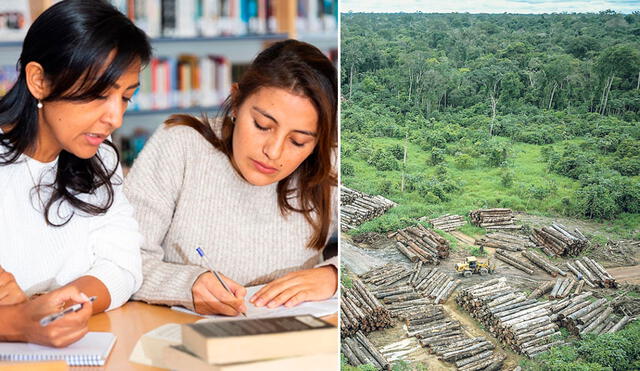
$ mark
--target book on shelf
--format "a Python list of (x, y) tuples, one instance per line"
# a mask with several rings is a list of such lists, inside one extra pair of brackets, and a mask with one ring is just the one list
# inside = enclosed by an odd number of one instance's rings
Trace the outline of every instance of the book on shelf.
[(199, 56), (188, 54), (182, 54), (175, 57), (155, 57), (141, 73), (140, 78), (141, 87), (134, 95), (128, 109), (130, 111), (147, 110), (156, 110), (174, 108), (204, 107), (208, 108), (215, 107), (221, 104), (230, 92), (232, 78), (231, 69), (231, 64), (228, 58), (218, 55)]
[(210, 364), (225, 364), (245, 362), (328, 353), (337, 354), (338, 338), (336, 328), (327, 322), (310, 315), (270, 318), (201, 322), (182, 326), (182, 343), (187, 350)]

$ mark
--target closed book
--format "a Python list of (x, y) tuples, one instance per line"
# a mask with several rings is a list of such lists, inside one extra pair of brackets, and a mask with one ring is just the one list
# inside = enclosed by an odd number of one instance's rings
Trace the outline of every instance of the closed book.
[(173, 345), (165, 349), (163, 353), (164, 359), (164, 367), (174, 370), (205, 371), (271, 371), (294, 370), (317, 371), (324, 371), (337, 370), (339, 365), (338, 356), (338, 352), (271, 359), (259, 361), (234, 363), (221, 365), (208, 363), (189, 351), (182, 345)]
[(182, 326), (182, 337), (183, 345), (192, 353), (212, 364), (224, 364), (255, 361), (268, 359), (337, 352), (338, 340), (338, 334), (334, 326), (322, 320), (310, 315), (259, 319), (249, 319), (229, 321), (203, 322)]

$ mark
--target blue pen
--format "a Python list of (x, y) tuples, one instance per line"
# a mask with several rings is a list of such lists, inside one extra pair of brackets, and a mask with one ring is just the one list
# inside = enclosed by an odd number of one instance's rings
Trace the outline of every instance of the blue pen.
[[(204, 260), (208, 269), (210, 270), (225, 289), (225, 290), (229, 292), (230, 294), (235, 296), (228, 286), (227, 285), (222, 279), (216, 270), (213, 269), (213, 266), (205, 255), (203, 250), (199, 247), (195, 249), (198, 253)], [(240, 312), (243, 316), (247, 317), (246, 313)]]

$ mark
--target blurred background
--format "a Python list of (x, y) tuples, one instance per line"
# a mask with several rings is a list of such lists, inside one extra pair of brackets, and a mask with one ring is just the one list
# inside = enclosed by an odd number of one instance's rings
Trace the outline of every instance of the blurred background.
[[(337, 0), (109, 0), (114, 5), (136, 23), (151, 38), (154, 55), (152, 61), (142, 72), (140, 78), (141, 84), (126, 112), (123, 126), (113, 134), (113, 140), (121, 148), (123, 166), (130, 166), (148, 138), (171, 113), (182, 113), (215, 115), (233, 83), (258, 53), (273, 42), (289, 38), (295, 38), (315, 45), (334, 61), (337, 61), (338, 38), (337, 27)], [(22, 41), (32, 21), (41, 13), (60, 0), (0, 0), (0, 96), (5, 94), (17, 78), (16, 64), (21, 51)]]

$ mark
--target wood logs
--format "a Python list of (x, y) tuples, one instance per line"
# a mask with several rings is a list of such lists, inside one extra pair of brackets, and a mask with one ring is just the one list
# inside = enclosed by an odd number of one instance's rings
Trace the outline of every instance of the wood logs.
[(501, 230), (499, 229), (507, 230), (520, 229), (521, 227), (514, 224), (514, 218), (512, 210), (507, 208), (494, 208), (492, 209), (482, 209), (474, 210), (470, 212), (471, 223), (477, 226), (485, 228), (489, 230)]
[(533, 267), (529, 264), (522, 260), (517, 258), (513, 255), (510, 255), (505, 252), (501, 250), (496, 250), (495, 257), (500, 260), (530, 275), (534, 273)]
[(550, 256), (575, 256), (581, 253), (588, 245), (588, 241), (584, 235), (576, 228), (573, 233), (569, 232), (567, 228), (562, 225), (554, 222), (551, 226), (538, 229), (534, 228), (530, 236), (531, 240), (541, 247), (546, 254)]
[(538, 298), (548, 292), (554, 287), (555, 283), (554, 281), (548, 281), (548, 282), (537, 288), (526, 298), (529, 299), (534, 299)]
[(554, 312), (552, 319), (565, 328), (573, 335), (578, 336), (582, 336), (588, 333), (600, 334), (614, 332), (620, 330), (629, 320), (628, 316), (618, 319), (612, 315), (613, 307), (609, 305), (608, 301), (605, 297), (597, 300), (590, 297), (591, 293), (587, 292), (577, 296), (567, 298), (559, 302), (551, 308)]
[(341, 227), (342, 231), (346, 231), (355, 227), (365, 222), (381, 215), (389, 209), (397, 205), (396, 203), (381, 196), (372, 196), (365, 193), (350, 189), (341, 185), (341, 205), (340, 209), (341, 223)]
[(453, 363), (460, 369), (477, 370), (483, 367), (476, 367), (491, 358), (494, 354), (493, 350), (495, 346), (483, 337), (470, 338), (464, 334), (461, 325), (458, 321), (452, 320), (445, 315), (441, 305), (432, 305), (415, 312), (405, 320), (407, 327), (407, 335), (416, 337), (421, 345), (437, 355), (440, 360)]
[(379, 288), (382, 287), (390, 287), (396, 285), (400, 282), (402, 282), (409, 277), (413, 273), (400, 264), (392, 264), (390, 263), (371, 270), (361, 275), (360, 277), (364, 283), (375, 285)]
[(566, 265), (579, 279), (583, 279), (587, 285), (593, 288), (598, 287), (616, 288), (617, 284), (615, 278), (608, 273), (599, 263), (592, 259), (587, 257), (583, 257), (571, 263), (567, 261)]
[(343, 337), (341, 343), (342, 354), (347, 358), (348, 363), (354, 366), (357, 366), (369, 364), (379, 370), (390, 370), (391, 368), (390, 363), (382, 354), (369, 340), (361, 331), (355, 333), (353, 337)]
[(576, 282), (574, 279), (568, 277), (566, 278), (558, 278), (555, 283), (549, 295), (549, 299), (559, 299), (564, 298), (570, 294)]
[(545, 350), (542, 346), (550, 341), (557, 332), (558, 326), (551, 321), (551, 312), (550, 308), (551, 302), (538, 302), (527, 298), (524, 294), (513, 289), (505, 283), (505, 277), (484, 282), (461, 290), (456, 298), (456, 302), (463, 308), (469, 312), (471, 316), (483, 323), (488, 331), (495, 335), (500, 341), (509, 346), (517, 352), (532, 357)]
[(465, 225), (467, 223), (462, 216), (447, 214), (437, 218), (431, 219), (429, 221), (434, 229), (436, 229), (448, 232), (451, 231), (456, 230), (460, 227)]
[(344, 337), (353, 335), (358, 331), (369, 332), (379, 329), (386, 328), (391, 326), (391, 317), (389, 312), (380, 302), (365, 286), (358, 278), (352, 278), (352, 287), (341, 286), (341, 301), (340, 305), (341, 309), (341, 333)]
[(535, 247), (535, 244), (530, 241), (527, 237), (521, 235), (503, 232), (492, 232), (494, 233), (489, 233), (475, 241), (475, 245), (513, 251), (521, 251), (529, 247)]
[(421, 280), (415, 284), (416, 290), (420, 291), (424, 297), (434, 299), (435, 303), (441, 304), (445, 302), (455, 289), (460, 283), (460, 280), (454, 280), (443, 272), (441, 272), (434, 268), (426, 272)]
[(419, 225), (399, 230), (391, 234), (392, 237), (395, 236), (397, 249), (402, 253), (410, 260), (414, 262), (419, 261), (429, 264), (439, 264), (439, 259), (444, 259), (448, 257), (450, 248), (448, 241), (435, 232)]
[(534, 264), (542, 269), (551, 275), (551, 276), (555, 277), (559, 274), (565, 277), (567, 273), (563, 271), (559, 268), (546, 260), (546, 259), (532, 251), (523, 251), (522, 256), (526, 258)]

